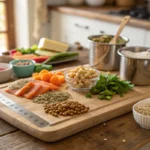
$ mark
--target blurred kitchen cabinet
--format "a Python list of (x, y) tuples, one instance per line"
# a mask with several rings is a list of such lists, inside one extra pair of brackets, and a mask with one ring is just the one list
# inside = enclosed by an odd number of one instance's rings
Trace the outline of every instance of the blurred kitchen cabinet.
[[(119, 25), (119, 24), (112, 23), (99, 20), (91, 19), (83, 17), (66, 14), (60, 13), (56, 11), (52, 11), (51, 16), (51, 38), (55, 40), (56, 40), (73, 44), (73, 43), (77, 41), (81, 43), (83, 46), (88, 47), (89, 47), (88, 38), (88, 36), (92, 35), (101, 34), (108, 34), (113, 35), (117, 32)], [(145, 29), (128, 26), (127, 25), (121, 35), (129, 38), (129, 41), (128, 46), (144, 46), (145, 30)]]
[(145, 46), (150, 48), (150, 31), (147, 30), (145, 36)]

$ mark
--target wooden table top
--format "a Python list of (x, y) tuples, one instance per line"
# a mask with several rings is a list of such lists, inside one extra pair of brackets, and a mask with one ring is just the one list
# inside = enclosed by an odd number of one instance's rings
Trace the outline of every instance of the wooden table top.
[[(47, 143), (39, 140), (33, 137), (18, 129), (4, 121), (5, 120), (0, 119), (0, 150), (149, 150), (150, 148), (150, 131), (142, 128), (134, 121), (132, 113), (127, 113), (129, 114), (126, 114), (96, 126), (76, 134), (59, 141), (52, 143)], [(54, 69), (58, 69), (76, 65), (87, 64), (88, 62), (88, 51), (86, 50), (80, 50), (79, 53), (80, 53), (80, 57), (78, 61), (74, 61), (69, 63), (59, 64), (61, 65), (54, 66)]]

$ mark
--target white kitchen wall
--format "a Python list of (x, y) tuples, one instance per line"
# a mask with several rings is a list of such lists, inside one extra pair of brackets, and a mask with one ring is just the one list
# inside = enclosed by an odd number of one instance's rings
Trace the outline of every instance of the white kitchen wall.
[[(33, 36), (34, 20), (34, 4), (36, 0), (14, 0), (14, 8), (15, 22), (16, 40), (16, 46), (19, 47), (27, 47), (25, 48), (32, 46), (34, 44), (38, 44), (39, 41), (41, 37), (45, 37), (49, 38), (50, 36), (50, 25), (49, 23), (42, 25), (40, 32), (40, 37), (37, 39), (36, 40)], [(51, 0), (52, 4), (55, 4), (53, 0)], [(47, 2), (50, 4), (50, 1)], [(57, 1), (56, 5), (58, 3)]]
[(28, 0), (15, 0), (14, 3), (14, 7), (15, 23), (15, 27), (16, 37), (16, 41), (17, 47), (28, 47), (30, 45), (29, 40), (29, 22), (28, 7)]

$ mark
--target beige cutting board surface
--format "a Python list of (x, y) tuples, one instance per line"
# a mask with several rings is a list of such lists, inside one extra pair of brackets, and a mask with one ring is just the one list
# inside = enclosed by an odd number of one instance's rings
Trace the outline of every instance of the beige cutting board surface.
[(34, 103), (30, 100), (23, 98), (17, 97), (8, 93), (5, 92), (5, 88), (0, 89), (0, 93), (1, 93), (7, 97), (21, 105), (25, 108), (32, 112), (41, 117), (50, 123), (51, 123), (51, 125), (43, 128), (38, 127), (27, 120), (4, 105), (0, 103), (0, 117), (11, 124), (24, 131), (44, 141), (53, 142), (81, 131), (98, 124), (108, 120), (126, 113), (131, 111), (133, 104), (143, 99), (148, 98), (150, 97), (150, 86), (140, 86), (138, 87), (134, 87), (134, 90), (129, 92), (125, 94), (123, 98), (117, 95), (114, 96), (111, 101), (102, 101), (97, 99), (97, 97), (93, 97), (92, 99), (88, 99), (85, 97), (85, 93), (81, 93), (74, 91), (70, 89), (61, 88), (61, 91), (65, 91), (69, 92), (72, 96), (72, 100), (74, 100), (86, 105), (90, 107), (90, 111), (88, 113), (77, 116), (69, 117), (54, 117), (45, 113), (43, 107), (43, 105)]

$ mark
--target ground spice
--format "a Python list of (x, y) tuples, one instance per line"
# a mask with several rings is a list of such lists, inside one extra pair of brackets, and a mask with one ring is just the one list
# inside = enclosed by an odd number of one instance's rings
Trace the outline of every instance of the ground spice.
[(150, 116), (150, 103), (144, 103), (146, 104), (142, 104), (135, 106), (135, 111), (136, 111), (141, 114), (146, 116)]
[(14, 82), (10, 85), (7, 87), (11, 90), (16, 90), (20, 89), (26, 85), (26, 84), (32, 80), (33, 79), (21, 79), (19, 80)]
[(42, 104), (46, 104), (60, 102), (64, 101), (70, 98), (72, 96), (70, 94), (66, 92), (54, 91), (51, 91), (47, 92), (43, 94), (39, 95), (33, 99), (34, 104), (35, 103)]

